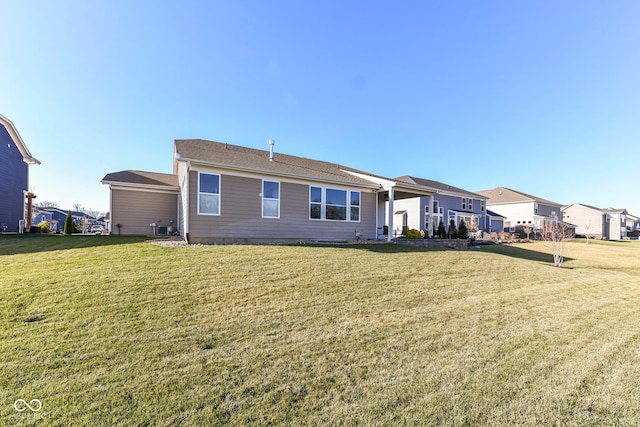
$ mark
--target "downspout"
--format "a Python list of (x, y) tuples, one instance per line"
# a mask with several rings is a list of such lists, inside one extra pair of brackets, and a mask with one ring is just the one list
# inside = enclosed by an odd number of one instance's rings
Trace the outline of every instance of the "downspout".
[(388, 217), (389, 215), (388, 224), (388, 228), (387, 241), (390, 242), (392, 241), (393, 229), (393, 222), (394, 200), (394, 190), (393, 186), (390, 186), (389, 191), (389, 196)]
[(378, 241), (379, 235), (378, 236), (379, 217), (379, 212), (378, 214), (380, 200), (379, 199), (380, 194), (379, 191), (376, 191), (375, 202), (375, 220), (374, 241)]
[(431, 194), (428, 198), (429, 207), (428, 216), (429, 229), (427, 230), (427, 234), (429, 238), (433, 238), (434, 232), (436, 228), (434, 222), (433, 224), (434, 218), (434, 194)]
[(189, 236), (190, 228), (189, 230), (190, 206), (190, 185), (189, 187), (190, 178), (191, 162), (189, 159), (186, 164), (185, 185), (185, 189), (186, 199), (184, 217), (185, 215), (184, 222), (184, 237), (186, 242), (189, 243)]
[(109, 187), (109, 192), (110, 196), (109, 205), (109, 217), (108, 232), (110, 236), (112, 234), (113, 218), (113, 198), (112, 194), (113, 194), (112, 184), (110, 182)]

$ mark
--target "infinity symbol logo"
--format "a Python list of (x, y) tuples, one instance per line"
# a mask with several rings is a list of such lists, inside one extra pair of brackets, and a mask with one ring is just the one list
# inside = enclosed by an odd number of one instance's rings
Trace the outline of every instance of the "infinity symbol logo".
[(31, 400), (28, 404), (24, 399), (17, 399), (14, 403), (14, 407), (18, 412), (22, 412), (26, 410), (27, 408), (31, 410), (32, 412), (36, 412), (40, 410), (42, 408), (42, 404), (40, 400), (36, 399)]

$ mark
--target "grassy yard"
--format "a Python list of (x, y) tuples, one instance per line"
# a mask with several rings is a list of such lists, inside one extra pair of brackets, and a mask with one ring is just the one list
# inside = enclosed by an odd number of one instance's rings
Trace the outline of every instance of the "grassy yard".
[[(115, 236), (0, 236), (0, 425), (57, 425), (61, 426), (271, 424), (306, 425), (576, 425), (639, 425), (640, 417), (640, 244), (636, 242), (569, 242), (564, 268), (554, 268), (548, 250), (539, 243), (484, 247), (467, 251), (425, 250), (396, 245), (320, 246), (224, 246), (167, 248)], [(42, 410), (18, 412), (13, 405), (17, 399), (42, 401)]]

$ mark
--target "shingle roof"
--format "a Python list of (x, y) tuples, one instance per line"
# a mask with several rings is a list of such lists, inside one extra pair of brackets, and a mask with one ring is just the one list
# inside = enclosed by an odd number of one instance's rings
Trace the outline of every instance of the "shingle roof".
[(480, 199), (486, 199), (487, 197), (482, 195), (440, 182), (432, 180), (405, 175), (394, 179), (394, 180), (411, 183), (431, 188), (440, 191), (454, 193), (458, 195)]
[(490, 190), (477, 191), (478, 194), (485, 196), (488, 198), (487, 204), (502, 204), (524, 202), (529, 202), (533, 201), (547, 205), (562, 206), (562, 204), (551, 201), (534, 196), (514, 190), (504, 187), (497, 187)]
[(196, 139), (175, 140), (175, 150), (177, 158), (184, 160), (248, 171), (254, 171), (274, 175), (306, 178), (315, 180), (363, 185), (369, 187), (376, 187), (371, 181), (353, 175), (345, 171), (352, 171), (358, 173), (370, 175), (369, 173), (337, 164), (323, 161), (283, 154), (276, 151), (274, 155), (274, 161), (270, 161), (270, 153), (266, 150), (262, 150), (212, 141)]
[(619, 209), (609, 207), (609, 208), (602, 209), (603, 212), (610, 213), (624, 213), (626, 214), (627, 212), (625, 208)]
[(493, 217), (497, 217), (506, 218), (506, 217), (502, 215), (497, 213), (490, 210), (486, 210), (486, 214)]
[(178, 188), (178, 180), (176, 175), (143, 171), (129, 170), (117, 172), (107, 174), (102, 180), (103, 183), (110, 183), (114, 182), (131, 184), (155, 186), (170, 187)]

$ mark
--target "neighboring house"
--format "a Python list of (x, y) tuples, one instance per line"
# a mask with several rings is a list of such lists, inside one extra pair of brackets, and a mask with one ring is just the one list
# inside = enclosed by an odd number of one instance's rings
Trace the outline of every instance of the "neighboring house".
[(59, 231), (58, 226), (59, 222), (53, 218), (52, 212), (37, 207), (33, 209), (32, 225), (38, 225), (43, 222), (47, 222), (49, 227), (50, 232), (55, 232)]
[(41, 163), (31, 155), (24, 142), (12, 122), (0, 114), (0, 232), (19, 232), (24, 229), (28, 215), (25, 208), (25, 197), (28, 191), (29, 183), (28, 177), (29, 173), (28, 166)]
[(575, 226), (575, 234), (578, 236), (584, 236), (590, 238), (602, 239), (606, 240), (610, 238), (609, 221), (606, 220), (608, 216), (602, 209), (585, 204), (575, 203), (562, 208), (563, 215), (563, 219), (567, 222)]
[(403, 228), (410, 228), (424, 230), (427, 235), (431, 237), (441, 221), (447, 229), (452, 219), (457, 226), (463, 220), (470, 232), (490, 230), (486, 215), (486, 203), (487, 197), (437, 181), (409, 176), (394, 178), (398, 181), (420, 186), (433, 190), (432, 195), (398, 201), (395, 205), (396, 210), (394, 214), (397, 219), (396, 223), (395, 234), (406, 231)]
[[(170, 175), (147, 172), (126, 171), (109, 174), (101, 181), (110, 186), (112, 232), (117, 233), (116, 225), (120, 223), (122, 234), (153, 234), (149, 224), (174, 220), (178, 233), (190, 242), (221, 243), (303, 241), (339, 241), (374, 240), (382, 237), (385, 229), (393, 230), (393, 214), (385, 221), (395, 202), (402, 199), (432, 194), (431, 190), (414, 184), (401, 182), (333, 163), (276, 153), (271, 140), (269, 151), (204, 140), (176, 140), (174, 144), (174, 173)], [(385, 238), (391, 239), (391, 232)]]
[(628, 214), (626, 223), (627, 231), (627, 237), (631, 239), (637, 240), (640, 236), (640, 218), (634, 215)]
[(607, 216), (606, 220), (608, 225), (609, 233), (608, 240), (623, 240), (627, 239), (627, 217), (628, 213), (626, 209), (621, 209), (607, 208), (602, 210)]
[[(54, 231), (58, 231), (62, 232), (68, 212), (71, 212), (72, 220), (76, 226), (78, 228), (82, 230), (88, 228), (98, 221), (95, 218), (83, 212), (66, 210), (54, 207), (46, 207), (44, 208), (37, 208), (37, 212), (44, 213), (50, 216), (51, 220), (56, 222), (57, 227)], [(36, 220), (34, 214), (34, 224), (40, 222)]]
[(538, 231), (544, 227), (545, 223), (555, 223), (562, 220), (561, 204), (507, 188), (503, 187), (499, 187), (489, 190), (477, 191), (477, 193), (488, 198), (486, 205), (487, 209), (504, 216), (504, 231), (516, 232), (522, 235), (526, 234), (527, 228), (531, 227), (534, 231)]

